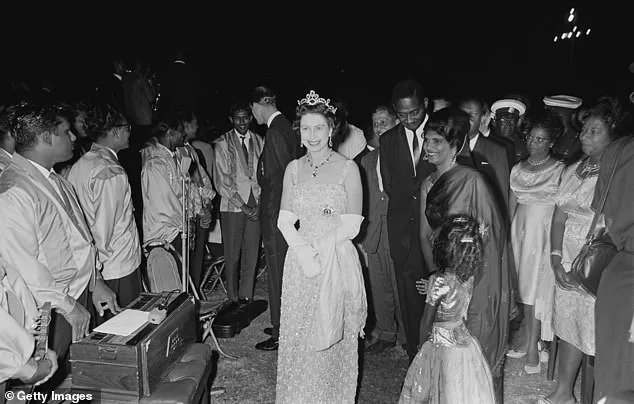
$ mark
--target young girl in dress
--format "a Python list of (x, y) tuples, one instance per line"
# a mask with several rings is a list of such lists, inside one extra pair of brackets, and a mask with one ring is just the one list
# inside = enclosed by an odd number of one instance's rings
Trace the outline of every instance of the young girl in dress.
[(482, 253), (483, 235), (487, 231), (479, 226), (477, 220), (467, 215), (454, 215), (449, 217), (435, 236), (433, 242), (433, 257), (438, 270), (429, 280), (429, 287), (424, 314), (421, 323), (421, 339), (424, 343), (409, 368), (402, 390), (399, 403), (425, 403), (442, 404), (479, 403), (486, 404), (495, 402), (491, 372), (478, 342), (468, 331), (464, 322), (470, 302), (474, 284), (477, 280), (483, 265)]

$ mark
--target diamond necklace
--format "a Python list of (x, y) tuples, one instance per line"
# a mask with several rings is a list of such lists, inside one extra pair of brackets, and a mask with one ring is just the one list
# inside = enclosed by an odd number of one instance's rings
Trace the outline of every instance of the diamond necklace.
[(326, 163), (328, 162), (333, 152), (332, 149), (331, 149), (328, 155), (325, 160), (320, 163), (321, 164), (314, 165), (311, 159), (310, 154), (307, 155), (307, 160), (311, 168), (313, 168), (312, 177), (315, 178), (318, 174), (318, 169)]
[(530, 156), (527, 160), (528, 162), (531, 166), (538, 166), (544, 164), (550, 157), (550, 155), (547, 155), (544, 159), (537, 161), (531, 160)]

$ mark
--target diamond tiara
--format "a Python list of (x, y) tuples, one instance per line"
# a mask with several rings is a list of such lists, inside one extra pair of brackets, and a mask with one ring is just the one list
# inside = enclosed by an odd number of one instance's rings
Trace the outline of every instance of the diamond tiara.
[(299, 106), (303, 105), (307, 105), (312, 106), (319, 104), (324, 104), (329, 112), (336, 113), (337, 108), (330, 105), (330, 99), (325, 99), (320, 97), (314, 90), (310, 90), (306, 97), (302, 99), (297, 101)]

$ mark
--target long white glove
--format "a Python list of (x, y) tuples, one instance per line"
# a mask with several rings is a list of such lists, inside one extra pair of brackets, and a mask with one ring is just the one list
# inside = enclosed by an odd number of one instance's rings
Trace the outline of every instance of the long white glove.
[(340, 217), (342, 223), (336, 230), (336, 239), (338, 243), (345, 240), (351, 240), (355, 238), (359, 232), (362, 223), (365, 217), (355, 214), (341, 214)]
[(295, 255), (295, 258), (300, 265), (306, 277), (312, 278), (322, 272), (321, 267), (317, 258), (318, 254), (314, 247), (299, 234), (294, 225), (298, 218), (294, 213), (286, 210), (280, 210), (277, 223), (278, 228), (284, 237), (289, 247), (289, 251)]

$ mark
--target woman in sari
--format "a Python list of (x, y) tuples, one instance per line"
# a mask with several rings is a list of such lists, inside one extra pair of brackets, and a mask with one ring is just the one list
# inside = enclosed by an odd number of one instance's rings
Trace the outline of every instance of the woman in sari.
[(483, 353), (492, 372), (497, 402), (502, 402), (503, 392), (503, 367), (508, 338), (511, 303), (510, 298), (511, 282), (508, 269), (508, 243), (505, 223), (490, 184), (481, 173), (474, 169), (456, 164), (456, 158), (466, 143), (466, 136), (469, 130), (469, 118), (467, 114), (455, 108), (446, 108), (433, 114), (426, 125), (424, 142), (425, 158), (436, 166), (436, 170), (423, 183), (421, 189), (421, 245), (425, 260), (432, 274), (436, 269), (433, 260), (431, 236), (450, 215), (465, 214), (478, 219), (482, 233), (487, 236), (483, 251), (484, 267), (475, 282), (472, 299), (467, 313), (467, 327), (470, 332), (480, 343)]

